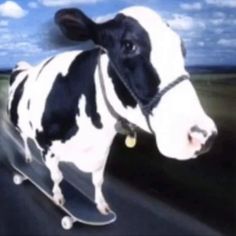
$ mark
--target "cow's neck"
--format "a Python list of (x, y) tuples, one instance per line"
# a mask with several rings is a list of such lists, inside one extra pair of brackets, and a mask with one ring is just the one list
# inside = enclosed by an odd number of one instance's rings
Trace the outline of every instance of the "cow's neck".
[[(103, 98), (103, 102), (106, 98), (107, 99), (117, 114), (122, 117), (126, 119), (130, 122), (136, 125), (145, 131), (150, 132), (150, 130), (147, 124), (146, 119), (137, 103), (123, 86), (121, 81), (114, 75), (112, 71), (109, 67), (109, 59), (105, 53), (100, 56), (100, 67), (98, 63), (97, 71), (96, 76), (97, 74), (97, 79), (96, 83)], [(109, 113), (112, 113), (108, 106), (108, 105), (105, 101), (104, 104), (106, 106)], [(110, 115), (116, 118), (113, 114)], [(103, 81), (101, 83), (101, 76)], [(104, 89), (102, 88), (104, 84)], [(105, 89), (105, 94), (103, 93)]]

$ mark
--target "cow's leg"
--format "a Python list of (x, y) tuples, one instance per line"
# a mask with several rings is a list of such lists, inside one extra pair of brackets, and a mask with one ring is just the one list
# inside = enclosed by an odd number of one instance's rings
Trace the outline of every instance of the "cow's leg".
[(45, 163), (48, 168), (49, 169), (51, 178), (53, 182), (53, 188), (52, 190), (54, 202), (59, 205), (63, 205), (65, 202), (65, 200), (61, 190), (60, 186), (59, 186), (63, 178), (62, 172), (60, 171), (59, 166), (59, 158), (54, 154), (49, 151), (48, 152), (45, 157)]
[(32, 161), (32, 157), (28, 144), (27, 139), (29, 138), (25, 137), (22, 137), (24, 145), (25, 156), (25, 160), (28, 164), (29, 163)]
[(95, 188), (95, 202), (97, 206), (97, 209), (103, 214), (107, 214), (111, 211), (109, 206), (104, 197), (102, 191), (102, 185), (104, 180), (104, 176), (105, 162), (104, 165), (92, 173), (92, 178), (93, 184)]

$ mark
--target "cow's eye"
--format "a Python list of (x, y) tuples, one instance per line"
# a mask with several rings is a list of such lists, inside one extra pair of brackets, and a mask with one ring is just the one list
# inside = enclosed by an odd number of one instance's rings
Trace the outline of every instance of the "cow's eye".
[(137, 48), (136, 44), (129, 40), (125, 40), (124, 42), (123, 40), (122, 46), (124, 53), (128, 54), (129, 53), (133, 53), (135, 52)]

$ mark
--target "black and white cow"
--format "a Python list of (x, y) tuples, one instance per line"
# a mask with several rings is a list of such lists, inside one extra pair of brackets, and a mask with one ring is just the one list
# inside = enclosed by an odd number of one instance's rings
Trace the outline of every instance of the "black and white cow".
[(83, 172), (92, 173), (92, 179), (95, 189), (95, 201), (100, 212), (105, 214), (109, 211), (109, 207), (102, 194), (103, 173), (112, 141), (116, 133), (116, 115), (112, 114), (111, 109), (120, 116), (144, 130), (155, 135), (157, 146), (162, 154), (168, 157), (183, 160), (194, 158), (208, 149), (214, 136), (217, 132), (215, 124), (203, 111), (184, 65), (184, 51), (181, 39), (153, 10), (143, 7), (130, 7), (120, 12), (112, 19), (102, 23), (94, 22), (77, 9), (62, 9), (56, 13), (55, 20), (64, 34), (70, 39), (80, 41), (91, 40), (98, 46), (93, 49), (86, 51), (70, 51), (57, 55), (46, 60), (34, 67), (26, 63), (19, 63), (12, 73), (9, 94), (9, 112), (11, 121), (18, 129), (25, 145), (26, 160), (31, 161), (30, 152), (26, 142), (28, 138), (33, 139), (41, 151), (52, 178), (54, 199), (57, 204), (64, 204), (64, 199), (59, 185), (63, 177), (58, 165), (60, 161), (72, 162)]

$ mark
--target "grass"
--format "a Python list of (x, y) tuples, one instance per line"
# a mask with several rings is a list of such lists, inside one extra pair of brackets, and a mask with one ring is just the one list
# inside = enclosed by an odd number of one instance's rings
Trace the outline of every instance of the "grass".
[(192, 81), (196, 89), (202, 104), (207, 113), (214, 118), (220, 121), (218, 122), (224, 123), (224, 126), (230, 126), (231, 128), (236, 125), (236, 74), (205, 74), (201, 75), (196, 75), (192, 76)]
[(207, 73), (205, 74), (193, 74), (192, 77), (193, 80), (198, 80), (196, 81), (201, 80), (202, 82), (202, 80), (210, 82), (211, 81), (215, 81), (220, 82), (221, 80), (223, 81), (228, 80), (226, 81), (230, 82), (230, 80), (235, 80), (231, 82), (233, 82), (236, 83), (235, 78), (236, 80), (236, 74), (234, 73), (227, 73), (223, 74), (225, 73), (219, 74), (211, 73)]
[(9, 75), (5, 74), (1, 74), (0, 72), (0, 80), (8, 80), (9, 79)]
[(4, 118), (3, 117), (3, 113), (5, 113), (2, 111), (6, 111), (7, 98), (7, 94), (9, 81), (8, 78), (9, 80), (9, 75), (1, 75), (0, 73), (0, 119)]

